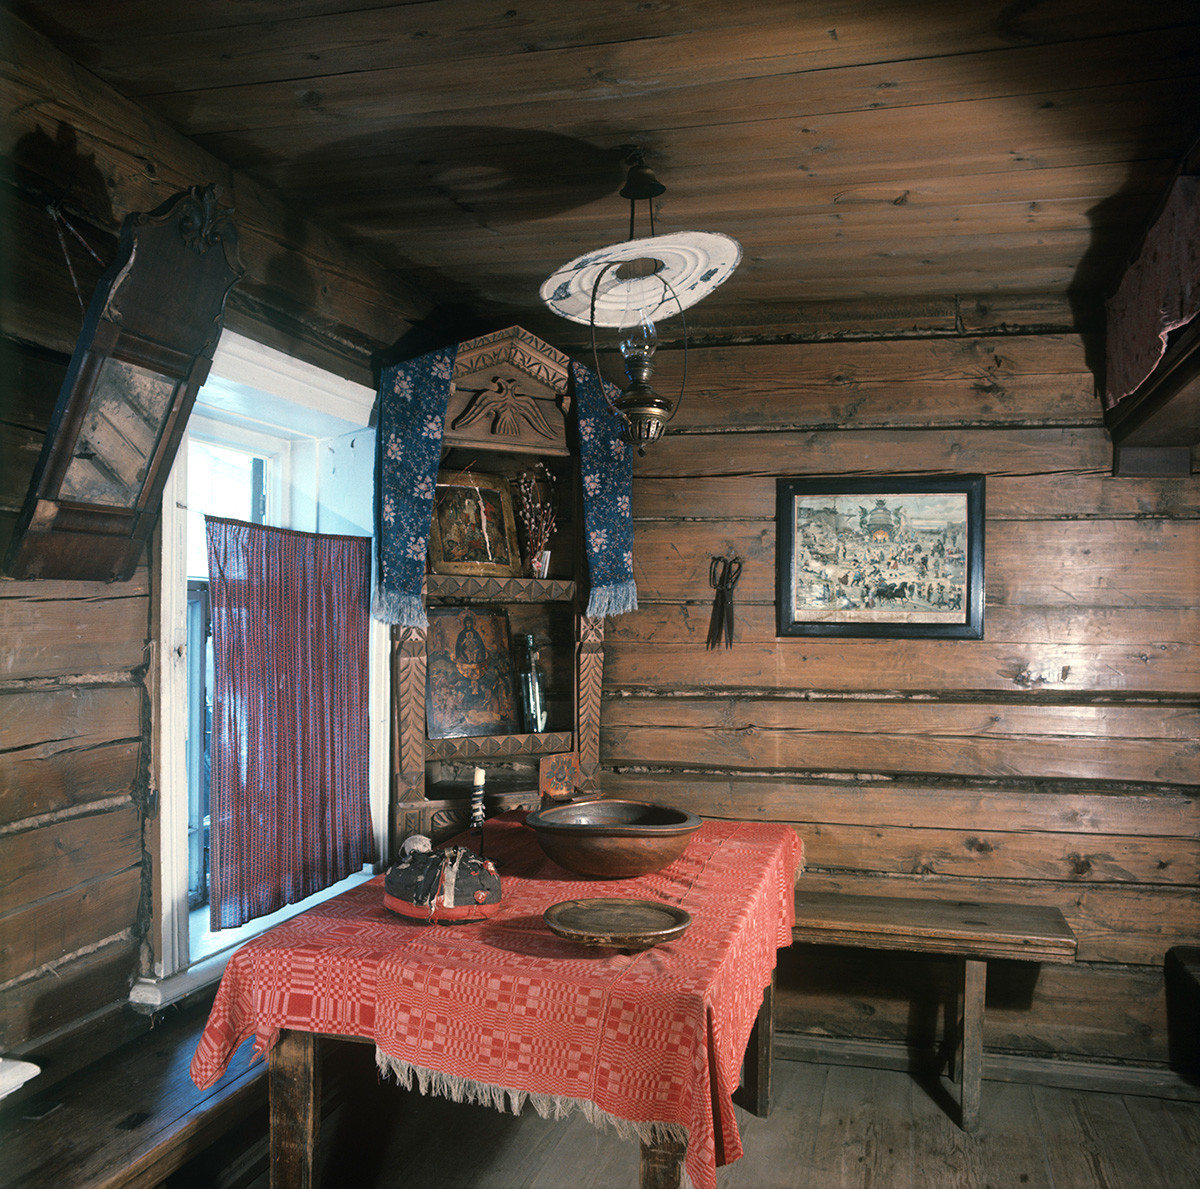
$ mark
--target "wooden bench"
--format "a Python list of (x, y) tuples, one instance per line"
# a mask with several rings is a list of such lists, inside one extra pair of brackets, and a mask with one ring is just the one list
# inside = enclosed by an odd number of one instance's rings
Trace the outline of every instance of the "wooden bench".
[(796, 918), (792, 939), (796, 942), (953, 955), (963, 960), (961, 1018), (954, 1041), (954, 1074), (960, 1090), (961, 1127), (972, 1131), (978, 1118), (982, 1072), (982, 1043), (987, 959), (1001, 959), (1061, 963), (1074, 962), (1077, 941), (1059, 909), (1049, 907), (807, 892), (800, 888), (795, 896)]
[(265, 1140), (267, 1099), (266, 1062), (249, 1065), (249, 1042), (243, 1046), (220, 1081), (206, 1092), (195, 1089), (188, 1068), (207, 1013), (193, 1013), (166, 1022), (60, 1083), (38, 1092), (34, 1081), (27, 1084), (33, 1093), (0, 1113), (0, 1189), (150, 1189), (188, 1163), (256, 1111), (261, 1111), (260, 1129)]

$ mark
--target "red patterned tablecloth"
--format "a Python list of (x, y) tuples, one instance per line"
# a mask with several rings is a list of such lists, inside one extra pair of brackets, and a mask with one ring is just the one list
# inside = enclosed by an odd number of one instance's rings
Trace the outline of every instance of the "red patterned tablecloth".
[[(502, 878), (500, 914), (477, 924), (437, 926), (412, 923), (384, 909), (381, 877), (311, 909), (245, 945), (232, 956), (192, 1063), (192, 1078), (202, 1089), (217, 1079), (240, 1044), (253, 1034), (258, 1053), (265, 1053), (284, 1029), (374, 1038), (380, 1067), (422, 1090), (518, 1110), (527, 1101), (545, 1115), (577, 1109), (648, 1141), (663, 1133), (687, 1138), (686, 1172), (697, 1189), (715, 1189), (715, 1168), (742, 1155), (732, 1100), (745, 1047), (780, 947), (791, 943), (794, 877), (801, 860), (801, 846), (792, 829), (774, 824), (705, 822), (681, 857), (659, 873), (628, 880), (588, 880), (573, 876), (546, 858), (519, 813), (488, 821), (484, 843)], [(541, 916), (551, 903), (592, 896), (645, 898), (681, 906), (694, 920), (684, 937), (636, 954), (582, 946), (551, 934)]]

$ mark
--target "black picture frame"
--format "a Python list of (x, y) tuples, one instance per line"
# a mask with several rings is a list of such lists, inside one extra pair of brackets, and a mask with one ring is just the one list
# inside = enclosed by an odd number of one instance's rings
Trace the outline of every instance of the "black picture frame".
[(983, 639), (985, 487), (983, 475), (946, 477), (862, 478), (777, 478), (777, 636), (913, 637)]

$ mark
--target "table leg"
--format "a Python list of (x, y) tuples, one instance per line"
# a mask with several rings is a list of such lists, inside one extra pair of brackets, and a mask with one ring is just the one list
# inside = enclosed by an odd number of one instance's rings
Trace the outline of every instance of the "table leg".
[(317, 1189), (316, 1156), (320, 1117), (321, 1091), (316, 1035), (301, 1031), (284, 1031), (269, 1055), (269, 1105), (270, 1189)]
[(651, 1143), (642, 1142), (640, 1150), (639, 1189), (681, 1189), (686, 1148), (686, 1140), (664, 1139)]
[(986, 983), (986, 961), (981, 959), (964, 959), (964, 968), (961, 1040), (961, 1053), (956, 1070), (960, 1087), (961, 1125), (964, 1131), (973, 1131), (978, 1119), (981, 1091), (983, 1047), (983, 1025)]
[(771, 980), (764, 990), (762, 1003), (748, 1042), (744, 1058), (742, 1083), (737, 1096), (737, 1103), (758, 1117), (768, 1117), (771, 1107), (771, 1089), (773, 1064), (775, 975), (772, 971)]

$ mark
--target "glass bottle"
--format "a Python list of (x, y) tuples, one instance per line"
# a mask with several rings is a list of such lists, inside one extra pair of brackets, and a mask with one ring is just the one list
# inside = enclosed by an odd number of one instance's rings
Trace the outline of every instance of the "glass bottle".
[(546, 730), (547, 713), (544, 700), (545, 680), (533, 634), (526, 634), (521, 637), (522, 646), (518, 672), (518, 682), (524, 731), (529, 734)]

